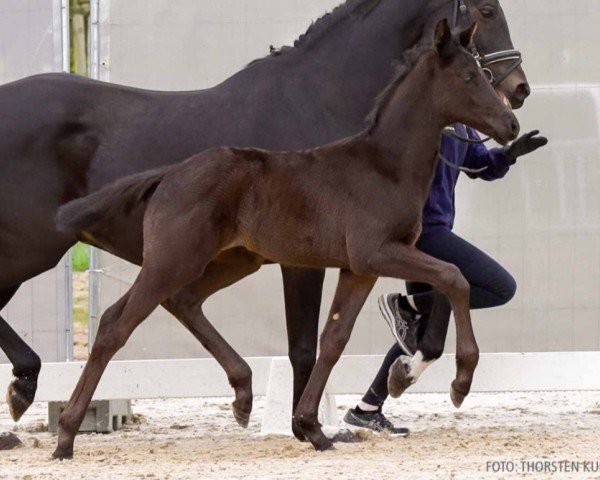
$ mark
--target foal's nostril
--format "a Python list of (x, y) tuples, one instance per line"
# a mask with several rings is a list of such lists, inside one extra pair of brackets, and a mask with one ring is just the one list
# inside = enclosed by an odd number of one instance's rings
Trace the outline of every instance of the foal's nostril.
[(513, 138), (516, 138), (518, 135), (520, 130), (520, 126), (517, 120), (513, 120), (512, 122), (511, 120), (511, 132), (513, 136)]

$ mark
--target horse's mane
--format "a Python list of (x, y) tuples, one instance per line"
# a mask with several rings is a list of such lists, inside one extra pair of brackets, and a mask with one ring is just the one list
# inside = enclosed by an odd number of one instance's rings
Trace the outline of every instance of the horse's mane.
[(382, 112), (391, 100), (397, 88), (405, 79), (413, 69), (424, 52), (431, 49), (431, 46), (425, 45), (417, 45), (405, 52), (402, 59), (398, 64), (392, 80), (378, 96), (375, 104), (373, 108), (366, 119), (367, 124), (366, 133), (370, 133), (374, 130), (378, 123)]
[(299, 48), (310, 44), (333, 30), (346, 19), (356, 15), (363, 18), (368, 15), (380, 4), (382, 0), (347, 0), (346, 2), (336, 7), (329, 13), (327, 13), (311, 24), (305, 33), (301, 35), (294, 43), (294, 47)]
[(300, 35), (294, 42), (293, 47), (285, 46), (279, 49), (271, 48), (271, 53), (269, 56), (252, 61), (248, 66), (252, 65), (275, 56), (279, 56), (293, 50), (298, 49), (306, 48), (334, 30), (334, 29), (345, 21), (353, 17), (365, 18), (384, 0), (346, 0), (346, 1), (321, 17), (312, 23), (304, 34)]

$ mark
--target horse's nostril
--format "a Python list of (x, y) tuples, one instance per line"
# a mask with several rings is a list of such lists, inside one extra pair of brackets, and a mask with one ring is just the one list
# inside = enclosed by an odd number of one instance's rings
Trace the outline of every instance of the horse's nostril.
[(526, 83), (521, 83), (523, 84), (519, 84), (516, 90), (516, 93), (522, 98), (526, 98), (531, 94), (531, 90), (530, 86)]

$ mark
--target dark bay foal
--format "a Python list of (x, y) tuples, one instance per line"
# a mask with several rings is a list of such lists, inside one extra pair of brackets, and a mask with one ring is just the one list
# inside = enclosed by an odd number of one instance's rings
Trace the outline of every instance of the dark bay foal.
[[(457, 329), (457, 376), (452, 385), (453, 401), (459, 405), (468, 393), (478, 358), (478, 349), (472, 329), (469, 311), (469, 285), (457, 268), (419, 252), (414, 246), (420, 232), (421, 213), (438, 160), (437, 150), (443, 126), (462, 121), (505, 144), (518, 135), (518, 122), (506, 105), (506, 99), (496, 93), (466, 48), (471, 43), (475, 25), (454, 39), (445, 19), (435, 29), (434, 46), (410, 51), (402, 69), (381, 96), (367, 129), (359, 135), (312, 150), (288, 152), (227, 148), (212, 149), (178, 165), (132, 177), (61, 208), (58, 219), (59, 227), (101, 245), (103, 232), (96, 224), (106, 224), (106, 218), (145, 204), (143, 225), (144, 245), (142, 270), (131, 289), (104, 313), (94, 347), (74, 393), (60, 419), (60, 432), (54, 458), (72, 457), (74, 438), (107, 363), (134, 331), (160, 303), (188, 285), (203, 281), (211, 273), (205, 269), (214, 259), (243, 246), (258, 264), (267, 260), (298, 267), (333, 267), (341, 269), (338, 287), (321, 341), (321, 353), (294, 415), (295, 426), (321, 451), (333, 445), (324, 435), (317, 420), (317, 407), (330, 373), (348, 341), (357, 316), (379, 275), (433, 284), (442, 303), (446, 296), (455, 314)], [(427, 359), (427, 333), (416, 361)], [(418, 370), (421, 365), (409, 365), (407, 373)], [(435, 330), (434, 314), (429, 328)]]

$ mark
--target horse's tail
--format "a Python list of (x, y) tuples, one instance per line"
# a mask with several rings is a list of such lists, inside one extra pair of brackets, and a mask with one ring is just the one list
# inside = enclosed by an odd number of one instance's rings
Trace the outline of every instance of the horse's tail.
[(96, 192), (84, 197), (71, 201), (59, 208), (56, 218), (56, 224), (59, 231), (66, 233), (77, 233), (85, 231), (94, 231), (104, 225), (109, 226), (118, 215), (127, 215), (135, 209), (148, 202), (170, 167), (162, 168), (130, 176), (120, 180)]

